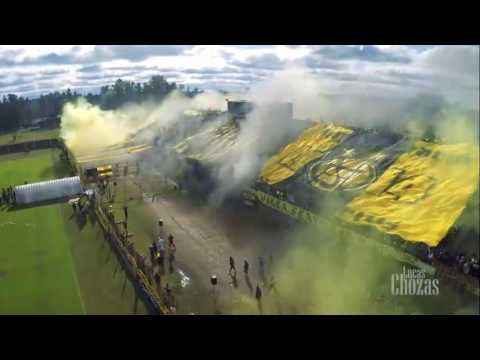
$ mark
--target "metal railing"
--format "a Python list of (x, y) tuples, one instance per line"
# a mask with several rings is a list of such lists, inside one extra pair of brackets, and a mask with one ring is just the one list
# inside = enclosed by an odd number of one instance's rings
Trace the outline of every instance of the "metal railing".
[(144, 296), (144, 297), (158, 314), (168, 314), (169, 310), (162, 301), (160, 296), (152, 285), (152, 279), (144, 273), (137, 262), (138, 255), (133, 247), (128, 247), (122, 235), (118, 233), (117, 227), (110, 221), (101, 206), (95, 206), (95, 212), (96, 216), (104, 231), (106, 233), (111, 244), (122, 261), (123, 265), (135, 281), (138, 288)]

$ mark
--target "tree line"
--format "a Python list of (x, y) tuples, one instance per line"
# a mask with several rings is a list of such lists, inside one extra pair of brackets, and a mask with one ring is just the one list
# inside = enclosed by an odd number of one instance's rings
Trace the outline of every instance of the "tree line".
[(178, 85), (174, 82), (168, 82), (162, 75), (156, 75), (151, 77), (149, 81), (142, 83), (118, 79), (114, 84), (110, 85), (102, 86), (98, 94), (94, 94), (90, 93), (83, 95), (69, 89), (62, 91), (57, 91), (41, 95), (37, 98), (31, 98), (19, 96), (12, 94), (4, 95), (0, 101), (0, 132), (14, 131), (24, 127), (31, 125), (33, 120), (41, 118), (53, 118), (59, 116), (65, 103), (76, 100), (80, 97), (84, 97), (89, 102), (100, 107), (105, 110), (115, 109), (127, 103), (139, 103), (147, 100), (160, 101), (164, 99), (171, 91), (178, 90), (187, 96), (192, 97), (202, 92), (197, 88), (186, 87), (183, 85)]

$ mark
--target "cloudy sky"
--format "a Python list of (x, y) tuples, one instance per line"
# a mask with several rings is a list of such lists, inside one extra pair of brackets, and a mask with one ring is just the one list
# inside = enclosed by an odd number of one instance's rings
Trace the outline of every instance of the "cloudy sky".
[(114, 82), (118, 78), (136, 81), (147, 81), (152, 75), (159, 74), (178, 83), (206, 89), (218, 89), (240, 91), (282, 69), (292, 66), (305, 66), (322, 78), (327, 93), (365, 93), (386, 96), (400, 96), (432, 92), (442, 94), (452, 101), (459, 102), (469, 107), (478, 108), (479, 84), (479, 46), (415, 46), (383, 45), (379, 46), (363, 45), (350, 46), (302, 45), (295, 46), (269, 45), (205, 45), (187, 46), (183, 45), (131, 46), (126, 45), (30, 46), (0, 45), (0, 95), (11, 93), (33, 97), (46, 92), (71, 88), (81, 92), (98, 91), (100, 86)]

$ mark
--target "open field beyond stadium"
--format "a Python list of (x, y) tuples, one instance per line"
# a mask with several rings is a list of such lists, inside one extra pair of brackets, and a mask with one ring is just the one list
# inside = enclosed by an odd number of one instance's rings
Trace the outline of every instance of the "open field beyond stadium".
[[(56, 129), (42, 130), (31, 130), (21, 131), (14, 133), (0, 134), (0, 145), (8, 145), (16, 143), (26, 142), (31, 141), (53, 139), (58, 138), (60, 129)], [(15, 140), (13, 139), (16, 134)]]
[[(4, 205), (0, 212), (0, 285), (2, 289), (0, 293), (0, 314), (140, 314), (148, 312), (136, 296), (134, 288), (126, 276), (109, 246), (104, 240), (98, 226), (89, 222), (82, 226), (77, 224), (68, 204), (55, 203), (32, 207), (8, 210)], [(26, 181), (30, 183), (65, 176), (66, 172), (60, 161), (58, 150), (49, 149), (0, 157), (0, 187), (20, 185)]]
[[(0, 313), (15, 313), (34, 314), (39, 313), (52, 314), (56, 313), (73, 314), (81, 314), (85, 312), (80, 296), (68, 240), (64, 233), (61, 216), (57, 204), (12, 211), (1, 211), (0, 216), (0, 244), (2, 260), (2, 291), (0, 295)], [(14, 185), (48, 179), (54, 177), (54, 169), (52, 165), (52, 158), (55, 154), (54, 150), (44, 150), (24, 155), (3, 156), (0, 166), (0, 186)]]

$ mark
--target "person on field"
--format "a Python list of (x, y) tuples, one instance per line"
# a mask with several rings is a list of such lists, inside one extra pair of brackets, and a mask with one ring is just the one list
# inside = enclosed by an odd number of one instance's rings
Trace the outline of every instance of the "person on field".
[(146, 272), (145, 269), (145, 257), (141, 254), (139, 254), (138, 257), (139, 268), (145, 273)]
[(255, 293), (255, 297), (257, 301), (258, 307), (260, 313), (263, 313), (262, 302), (261, 303), (262, 295), (262, 291), (259, 285), (257, 284)]
[(158, 261), (159, 264), (163, 269), (165, 257), (165, 240), (160, 237), (158, 239), (157, 245), (157, 249), (159, 254)]
[(234, 260), (232, 256), (229, 257), (229, 262), (230, 266), (229, 273), (235, 270), (235, 265)]
[(264, 277), (265, 271), (265, 267), (264, 260), (262, 256), (261, 256), (258, 258), (259, 262), (259, 273), (262, 278)]
[(247, 260), (244, 260), (244, 265), (243, 269), (245, 274), (248, 275), (249, 268), (249, 264)]
[(5, 193), (5, 199), (7, 203), (8, 203), (12, 202), (10, 200), (10, 187), (7, 187)]
[(170, 251), (168, 260), (169, 264), (169, 272), (172, 273), (173, 273), (174, 267), (175, 255), (172, 251), (171, 253)]
[(172, 234), (169, 234), (168, 239), (168, 243), (169, 247), (176, 245), (174, 243), (174, 238)]
[(165, 287), (166, 297), (167, 303), (170, 304), (172, 303), (172, 289), (169, 283), (167, 282)]
[(154, 280), (158, 290), (159, 286), (160, 288), (161, 277), (159, 272), (157, 271), (156, 273), (155, 271)]
[(164, 224), (162, 219), (159, 219), (158, 224), (158, 236), (163, 236), (164, 234), (164, 230), (163, 226)]
[(255, 296), (258, 302), (259, 301), (260, 301), (262, 297), (262, 291), (259, 285), (257, 283), (256, 289)]
[(155, 252), (154, 243), (153, 244), (149, 246), (149, 250), (151, 262), (153, 264), (155, 256)]
[(153, 240), (152, 247), (155, 255), (157, 253), (158, 251), (157, 243), (154, 241)]

